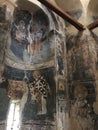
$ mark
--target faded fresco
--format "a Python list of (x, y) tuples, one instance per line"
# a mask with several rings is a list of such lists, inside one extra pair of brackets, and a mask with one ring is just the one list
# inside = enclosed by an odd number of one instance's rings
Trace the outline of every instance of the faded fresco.
[[(12, 14), (8, 7), (8, 2), (6, 7), (5, 5), (0, 11), (9, 14), (7, 17), (10, 16), (8, 23), (6, 19), (5, 14), (0, 15), (1, 18), (7, 22), (1, 21), (3, 26), (2, 27), (0, 23), (1, 28), (0, 34), (1, 38), (0, 45), (0, 55), (1, 53), (0, 62), (1, 63), (0, 70), (0, 87), (1, 93), (0, 98), (2, 101), (0, 104), (0, 116), (3, 112), (3, 114), (0, 118), (0, 130), (6, 129), (7, 130), (12, 129), (16, 129), (15, 127), (17, 124), (17, 129), (26, 130), (54, 130), (58, 127), (62, 130), (65, 125), (64, 122), (65, 116), (68, 112), (66, 103), (65, 98), (66, 100), (65, 74), (65, 68), (64, 64), (65, 54), (65, 41), (63, 25), (61, 18), (46, 8), (42, 9), (38, 7), (34, 11), (34, 12), (26, 8), (26, 9), (19, 8), (17, 7), (14, 9)], [(14, 106), (14, 109), (11, 107)], [(31, 5), (34, 6), (36, 5)], [(17, 119), (16, 117), (17, 114)]]
[(67, 39), (68, 37), (67, 42), (67, 49), (68, 53), (67, 57), (68, 63), (67, 61), (68, 65), (68, 79), (71, 80), (87, 80), (85, 79), (90, 80), (91, 78), (91, 80), (95, 78), (94, 73), (94, 65), (93, 67), (94, 60), (92, 56), (92, 54), (90, 50), (89, 43), (88, 44), (90, 37), (91, 36), (83, 36), (83, 39), (81, 35), (77, 36), (71, 35), (73, 36), (68, 36)]
[[(49, 129), (54, 130), (56, 126), (55, 127), (56, 115), (56, 85), (54, 77), (55, 77), (55, 70), (53, 67), (39, 70), (29, 71), (26, 72), (26, 75), (23, 75), (24, 73), (25, 72), (21, 71), (13, 69), (14, 73), (13, 72), (13, 77), (9, 76), (11, 75), (11, 71), (9, 75), (8, 73), (9, 69), (8, 68), (6, 65), (6, 69), (4, 72), (4, 77), (9, 80), (8, 81), (5, 88), (6, 96), (7, 96), (6, 103), (9, 104), (8, 99), (14, 100), (19, 102), (21, 104), (22, 120), (22, 124), (23, 130), (29, 123), (29, 128), (37, 130), (36, 129), (42, 130), (40, 129)], [(8, 107), (4, 109), (8, 109), (10, 107), (6, 106)], [(6, 116), (7, 112), (6, 114), (5, 112), (5, 118)], [(19, 73), (21, 74), (19, 77)], [(2, 111), (2, 107), (3, 107), (2, 105), (1, 109)], [(16, 70), (17, 74), (15, 72)], [(28, 77), (28, 81), (27, 79)], [(5, 122), (5, 119), (4, 120)]]
[[(42, 10), (39, 10), (32, 15), (29, 11), (23, 10), (17, 10), (17, 8), (14, 12), (13, 17), (13, 21), (11, 27), (10, 36), (9, 49), (7, 53), (6, 63), (9, 65), (11, 65), (13, 68), (11, 61), (12, 58), (17, 64), (13, 67), (19, 68), (18, 63), (18, 61), (22, 64), (30, 66), (31, 65), (49, 61), (53, 59), (54, 53), (54, 49), (53, 42), (49, 40), (48, 41), (49, 33), (49, 22), (47, 17), (43, 12)], [(21, 69), (21, 64), (20, 67)], [(32, 66), (31, 67), (32, 69)]]
[[(82, 32), (76, 31), (78, 30), (73, 29), (72, 25), (66, 22), (67, 26), (66, 31), (66, 37), (67, 57), (67, 65), (68, 91), (69, 102), (68, 106), (69, 114), (69, 120), (70, 122), (68, 128), (70, 130), (97, 130), (98, 128), (98, 103), (98, 92), (97, 88), (98, 84), (97, 78), (98, 80), (97, 67), (97, 44), (98, 40), (97, 35), (97, 29), (94, 30), (90, 32), (91, 31), (87, 29)], [(85, 11), (87, 11), (85, 6), (86, 6), (85, 2), (82, 2), (83, 6), (83, 8), (81, 9), (74, 10), (67, 12), (77, 19), (81, 21), (84, 25), (85, 26), (87, 26), (87, 22), (89, 21), (89, 18), (86, 13), (88, 13)]]
[[(42, 5), (42, 6), (26, 1), (24, 0), (19, 3), (18, 0), (18, 6), (14, 6), (14, 10), (12, 14), (7, 15), (7, 17), (10, 15), (10, 19), (6, 21), (6, 14), (11, 13), (11, 9), (9, 9), (12, 5), (12, 3), (8, 9), (8, 3), (0, 8), (0, 73), (0, 130), (4, 130), (6, 126), (6, 130), (15, 129), (15, 124), (18, 119), (17, 129), (26, 130), (88, 130), (97, 130), (98, 128), (98, 87), (97, 89), (98, 83), (97, 79), (98, 77), (97, 71), (98, 67), (98, 48), (97, 44), (98, 38), (94, 31), (90, 33), (84, 31), (80, 32), (75, 31), (72, 27), (68, 22), (64, 21), (56, 14)], [(81, 21), (81, 16), (82, 18), (84, 12), (81, 8), (77, 10), (66, 11), (75, 18)], [(9, 125), (9, 121), (10, 117), (13, 117), (12, 124)], [(12, 105), (15, 107), (14, 111), (10, 111)], [(9, 116), (11, 112), (13, 116)], [(26, 5), (28, 2), (28, 7)], [(66, 27), (64, 26), (66, 23)], [(14, 112), (18, 111), (17, 113)]]
[[(28, 87), (29, 87), (29, 93), (26, 105), (25, 106), (23, 113), (23, 117), (24, 125), (28, 122), (28, 124), (30, 120), (31, 122), (31, 126), (33, 122), (35, 128), (40, 130), (41, 128), (42, 130), (44, 126), (46, 130), (47, 129), (55, 129), (55, 122), (56, 106), (56, 85), (54, 79), (54, 69), (52, 68), (48, 68), (50, 69), (37, 70), (33, 71), (31, 76), (31, 80)], [(46, 73), (48, 72), (49, 74)]]
[(98, 115), (94, 112), (93, 104), (94, 104), (96, 98), (95, 97), (95, 83), (91, 82), (89, 83), (80, 83), (78, 84), (74, 83), (74, 85), (70, 86), (69, 87), (70, 103), (70, 117), (72, 121), (73, 119), (71, 129), (79, 129), (88, 130), (86, 129), (92, 130), (96, 130), (97, 126)]

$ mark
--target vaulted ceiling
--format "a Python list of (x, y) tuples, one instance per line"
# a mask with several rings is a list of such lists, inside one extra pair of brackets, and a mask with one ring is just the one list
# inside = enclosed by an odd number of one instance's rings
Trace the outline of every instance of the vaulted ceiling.
[[(78, 20), (81, 16), (83, 11), (83, 6), (88, 5), (86, 8), (87, 15), (87, 19), (90, 19), (88, 23), (90, 23), (97, 19), (98, 19), (98, 0), (47, 0), (49, 1), (56, 4), (65, 12), (67, 12), (73, 16)], [(36, 0), (0, 0), (0, 4), (1, 4), (5, 2), (9, 2), (15, 7), (18, 3), (18, 7), (19, 7), (23, 9), (31, 10), (31, 12), (37, 11), (36, 10), (40, 7), (36, 6), (36, 4), (38, 1), (39, 0), (34, 1)], [(33, 4), (30, 3), (33, 2)]]
[(93, 14), (98, 16), (98, 0), (90, 0), (88, 7), (89, 12), (92, 12)]
[[(79, 13), (79, 9), (81, 13), (81, 9), (83, 13), (85, 9), (86, 14), (87, 24), (89, 24), (93, 22), (98, 19), (98, 0), (55, 0), (58, 6), (64, 11), (70, 12), (72, 15), (78, 16), (79, 15), (75, 13), (78, 11)], [(79, 17), (76, 17), (77, 20)], [(81, 23), (81, 20), (80, 21)]]
[(87, 9), (89, 13), (94, 13), (92, 14), (98, 15), (98, 0), (59, 0), (55, 0), (58, 6), (62, 8), (60, 9), (63, 9), (65, 11), (70, 11), (77, 10), (82, 8), (82, 2), (81, 4), (82, 1), (85, 2), (85, 1), (89, 2), (88, 7)]
[(80, 0), (55, 0), (58, 6), (65, 11), (71, 11), (75, 10), (80, 9), (82, 8), (82, 4), (81, 4)]
[[(97, 14), (98, 10), (98, 0), (50, 0), (51, 2), (55, 1), (60, 8), (64, 10), (62, 11), (71, 11), (75, 10), (82, 9), (83, 6), (82, 5), (81, 1), (85, 2), (86, 1), (90, 1), (88, 5), (88, 9), (86, 10), (90, 10), (87, 12), (92, 12), (92, 13), (97, 15), (98, 13)], [(18, 0), (0, 0), (0, 4), (6, 1), (11, 2), (13, 4), (16, 2), (14, 1), (20, 1), (20, 6), (25, 7), (23, 8), (27, 8), (28, 6), (29, 10), (31, 7), (33, 10), (32, 5), (30, 5), (28, 1), (24, 0), (20, 0), (22, 1)], [(29, 1), (33, 1), (35, 0), (31, 0)], [(37, 0), (36, 1), (37, 3)]]

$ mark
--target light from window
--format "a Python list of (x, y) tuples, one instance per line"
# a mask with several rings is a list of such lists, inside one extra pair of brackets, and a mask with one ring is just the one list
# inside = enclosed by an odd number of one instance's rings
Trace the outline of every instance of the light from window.
[(7, 120), (7, 129), (5, 130), (19, 130), (20, 128), (20, 102), (18, 101), (12, 100), (10, 103), (8, 115)]

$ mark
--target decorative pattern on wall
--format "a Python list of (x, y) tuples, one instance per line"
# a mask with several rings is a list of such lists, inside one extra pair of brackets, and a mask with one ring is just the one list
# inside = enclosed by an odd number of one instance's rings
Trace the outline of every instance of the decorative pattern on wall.
[(64, 51), (65, 52), (64, 48), (65, 50), (64, 44), (64, 40), (62, 36), (62, 35), (57, 33), (55, 37), (56, 47), (56, 51), (57, 65), (57, 70), (59, 75), (64, 75), (64, 53), (65, 55)]
[[(54, 68), (46, 68), (48, 69), (37, 70), (33, 71), (32, 74), (32, 80), (29, 85), (29, 93), (28, 100), (25, 106), (23, 113), (23, 120), (25, 121), (24, 124), (30, 120), (31, 120), (32, 123), (31, 124), (33, 123), (36, 128), (37, 129), (42, 129), (42, 127), (46, 126), (47, 130), (49, 125), (50, 125), (50, 129), (54, 129), (55, 127), (56, 126), (52, 123), (55, 123), (56, 106), (56, 86), (54, 78), (55, 71)], [(40, 128), (39, 127), (40, 125)]]

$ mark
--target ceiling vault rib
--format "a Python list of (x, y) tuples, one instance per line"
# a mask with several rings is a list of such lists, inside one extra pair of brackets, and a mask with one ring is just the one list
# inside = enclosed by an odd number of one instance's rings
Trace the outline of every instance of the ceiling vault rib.
[(56, 5), (52, 4), (49, 0), (37, 0), (40, 2), (50, 9), (56, 13), (64, 19), (75, 27), (80, 31), (84, 30), (85, 29), (84, 26), (71, 16), (67, 13), (62, 10), (61, 8)]
[(94, 28), (98, 27), (98, 18), (97, 20), (93, 22), (86, 27), (90, 30), (96, 29)]

